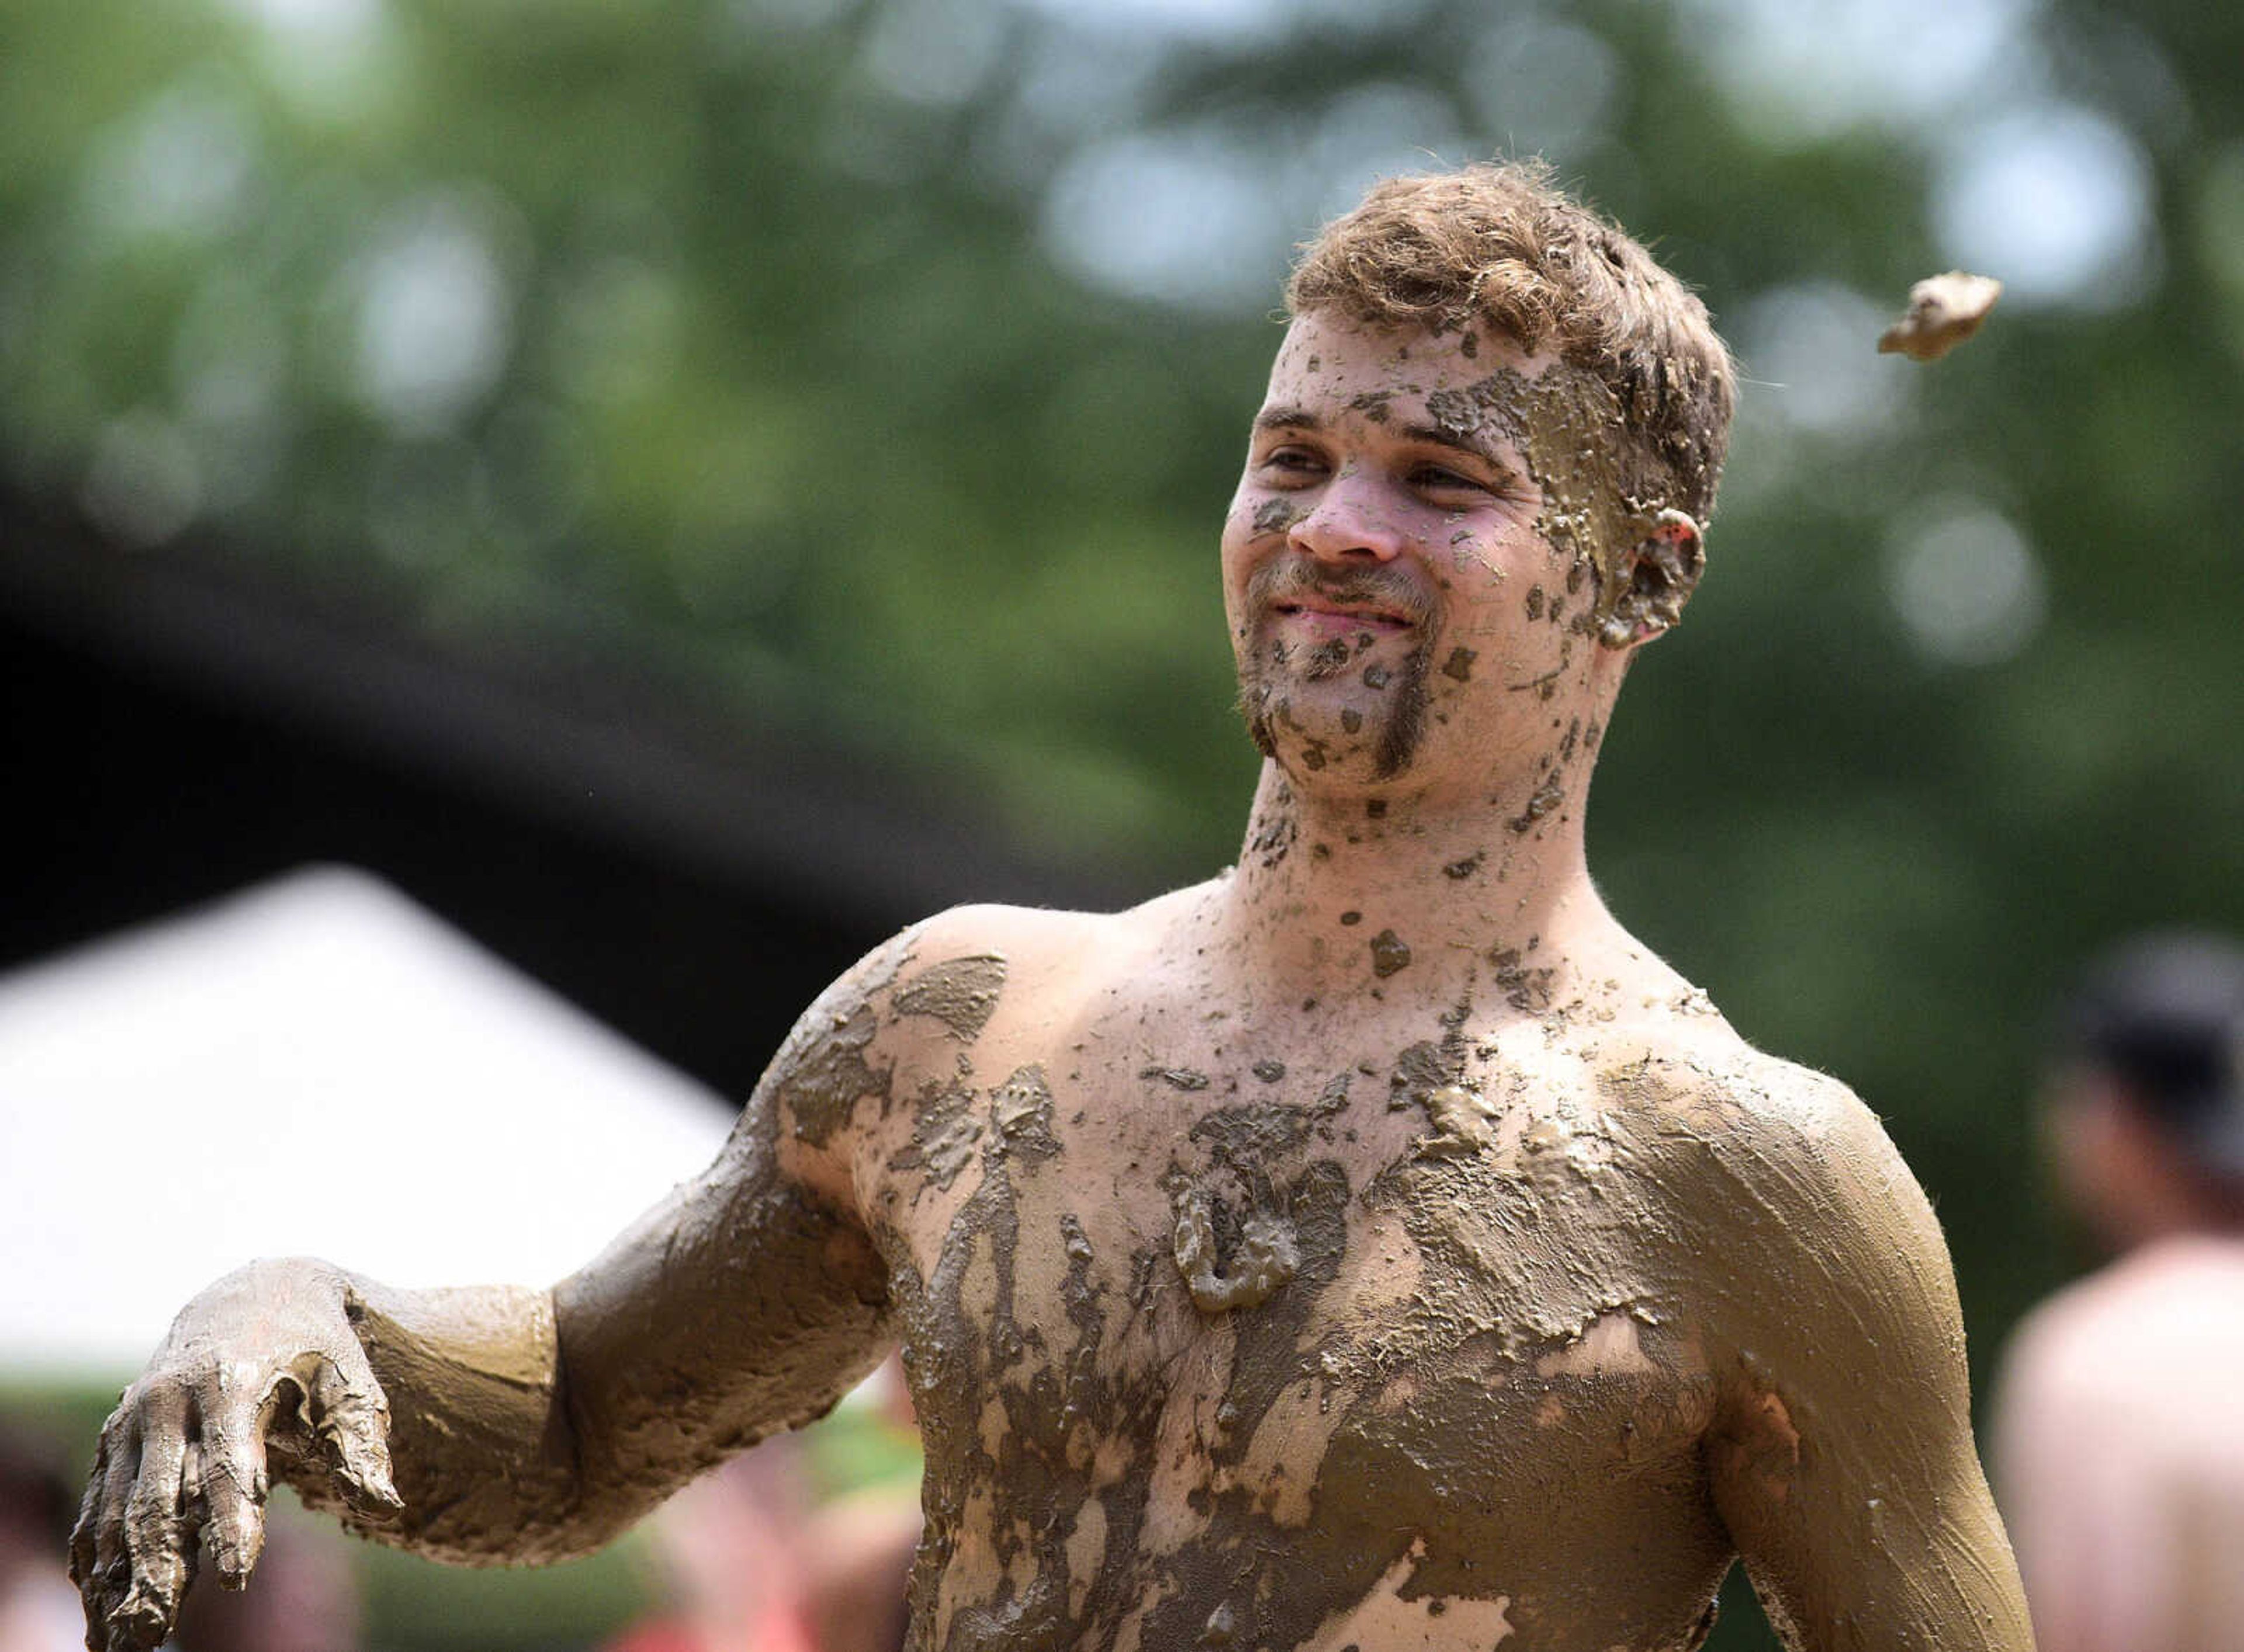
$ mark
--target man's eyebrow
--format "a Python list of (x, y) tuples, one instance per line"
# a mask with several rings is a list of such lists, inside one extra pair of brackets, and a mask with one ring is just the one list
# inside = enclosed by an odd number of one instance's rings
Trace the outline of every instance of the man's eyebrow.
[[(1452, 424), (1413, 423), (1387, 426), (1393, 435), (1408, 442), (1445, 449), (1475, 459), (1505, 474), (1524, 474), (1517, 456), (1486, 441), (1477, 430), (1467, 430)], [(1326, 422), (1316, 413), (1297, 405), (1278, 404), (1263, 409), (1254, 419), (1254, 430), (1259, 434), (1280, 430), (1324, 430)]]
[(1452, 424), (1409, 423), (1394, 427), (1396, 434), (1408, 441), (1443, 448), (1477, 458), (1488, 464), (1508, 471), (1518, 469), (1516, 460), (1482, 438), (1477, 432), (1463, 430)]

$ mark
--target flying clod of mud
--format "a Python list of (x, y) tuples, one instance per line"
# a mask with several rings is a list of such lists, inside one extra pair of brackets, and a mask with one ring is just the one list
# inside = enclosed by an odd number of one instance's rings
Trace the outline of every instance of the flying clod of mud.
[(2001, 281), (1960, 271), (1951, 271), (1916, 282), (1910, 289), (1909, 309), (1902, 319), (1882, 334), (1877, 347), (1880, 353), (1901, 353), (1923, 362), (1937, 359), (1977, 333), (2004, 289)]

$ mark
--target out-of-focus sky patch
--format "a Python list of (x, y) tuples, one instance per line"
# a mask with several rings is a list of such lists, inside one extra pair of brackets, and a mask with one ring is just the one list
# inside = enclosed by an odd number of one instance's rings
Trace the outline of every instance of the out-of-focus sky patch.
[(1132, 36), (1149, 33), (1193, 44), (1242, 46), (1265, 43), (1298, 18), (1300, 8), (1286, 0), (1020, 0), (1024, 10), (1054, 17), (1092, 36)]
[(296, 117), (314, 124), (346, 125), (372, 118), (403, 90), (412, 73), (408, 40), (387, 0), (218, 0), (254, 32), (256, 58), (274, 88), (287, 98)]
[(474, 408), (503, 372), (512, 341), (516, 283), (510, 265), (519, 262), (530, 239), (518, 214), (496, 189), (477, 185), (436, 189), (399, 203), (375, 227), (362, 257), (346, 275), (354, 316), (354, 378), (368, 406), (402, 434), (433, 434), (450, 428)]
[(1309, 206), (1308, 218), (1294, 232), (1301, 235), (1352, 206), (1369, 186), (1383, 176), (1435, 169), (1466, 159), (1465, 139), (1447, 98), (1428, 88), (1391, 82), (1356, 87), (1341, 97), (1319, 118), (1303, 150), (1294, 159), (1288, 181), (1294, 201)]
[(1227, 312), (1267, 301), (1288, 230), (1263, 157), (1218, 127), (1202, 126), (1185, 131), (1136, 132), (1091, 145), (1062, 168), (1047, 197), (1044, 224), (1047, 242), (1063, 268), (1097, 287), (1195, 309)]
[[(2140, 296), (2158, 271), (2150, 170), (2138, 144), (2115, 118), (2054, 92), (2038, 0), (1687, 0), (1682, 11), (1707, 71), (1728, 91), (1734, 118), (1773, 143), (1814, 141), (1854, 127), (1875, 127), (1927, 152), (1934, 165), (1932, 211), (1941, 253), (1954, 263), (2003, 279), (2013, 308), (2050, 303), (2089, 309), (2115, 308)], [(2098, 78), (2114, 97), (2173, 113), (2180, 99), (2156, 47), (2130, 33)]]
[(2091, 109), (2053, 100), (2015, 110), (1962, 129), (1942, 147), (1930, 200), (1935, 227), (1943, 251), (1957, 265), (1997, 275), (2005, 282), (2004, 301), (2017, 308), (2052, 304), (2096, 311), (2119, 308), (2142, 295), (2158, 272), (2151, 168), (2139, 146), (2119, 124)]
[(747, 48), (767, 38), (771, 32), (807, 33), (829, 27), (854, 10), (852, 0), (720, 0), (711, 9), (713, 38)]
[(81, 220), (93, 249), (108, 253), (154, 236), (218, 239), (239, 224), (251, 206), (260, 155), (256, 116), (246, 90), (233, 73), (216, 65), (188, 73), (97, 135), (81, 166)]
[(1872, 344), (1886, 321), (1885, 308), (1859, 291), (1837, 282), (1822, 281), (1786, 285), (1759, 295), (1731, 325), (1747, 384), (1741, 400), (1760, 413), (1771, 411), (1795, 429), (1826, 437), (1862, 437), (1888, 429), (1906, 404), (1909, 390), (1906, 364), (1875, 353)]
[(2039, 9), (2037, 0), (1686, 0), (1680, 9), (1688, 38), (1706, 69), (1729, 94), (1735, 116), (1770, 142), (1815, 139), (1860, 124), (1909, 128), (1988, 96), (1992, 88), (2032, 85), (2042, 74), (2031, 27)]
[(2018, 525), (1981, 501), (1950, 496), (1930, 501), (1903, 519), (1887, 545), (1883, 566), (1888, 601), (1914, 652), (1932, 663), (1951, 667), (1990, 666), (2017, 655), (2030, 643), (2047, 616), (2048, 597), (2041, 561)]
[(866, 33), (861, 50), (860, 68), (869, 78), (889, 93), (908, 102), (947, 107), (963, 104), (977, 92), (998, 63), (1008, 37), (1006, 16), (996, 7), (961, 7), (940, 3), (940, 0), (903, 0), (880, 11)]
[(1098, 288), (1211, 314), (1251, 315), (1272, 308), (1296, 240), (1349, 205), (1380, 175), (1433, 168), (1461, 159), (1464, 141), (1447, 99), (1424, 87), (1376, 82), (1348, 90), (1320, 112), (1263, 109), (1092, 142), (1062, 167), (1047, 196), (1044, 229), (1055, 257), (1071, 272)]
[(1612, 48), (1590, 31), (1537, 10), (1510, 10), (1487, 28), (1472, 50), (1465, 81), (1476, 97), (1479, 120), (1510, 155), (1541, 153), (1564, 165), (1600, 131), (1610, 106), (1625, 83), (1625, 74)]

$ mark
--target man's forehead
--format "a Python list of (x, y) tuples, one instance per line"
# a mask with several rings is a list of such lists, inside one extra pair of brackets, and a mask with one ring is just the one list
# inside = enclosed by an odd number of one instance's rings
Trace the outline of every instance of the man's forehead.
[(1508, 334), (1480, 323), (1466, 330), (1370, 325), (1328, 313), (1314, 311), (1294, 317), (1275, 354), (1271, 374), (1274, 403), (1282, 384), (1293, 400), (1314, 387), (1329, 393), (1372, 388), (1398, 395), (1429, 394), (1477, 382), (1505, 369), (1531, 381), (1539, 378), (1557, 359), (1553, 352), (1528, 353)]

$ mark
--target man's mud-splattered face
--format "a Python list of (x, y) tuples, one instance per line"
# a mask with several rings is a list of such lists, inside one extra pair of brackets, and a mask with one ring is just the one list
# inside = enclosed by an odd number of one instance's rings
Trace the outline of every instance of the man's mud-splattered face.
[(1619, 679), (1612, 652), (1594, 647), (1609, 541), (1632, 538), (1635, 523), (1606, 519), (1617, 494), (1605, 471), (1609, 397), (1593, 380), (1492, 335), (1374, 330), (1314, 313), (1294, 321), (1277, 358), (1222, 537), (1226, 599), (1247, 718), (1259, 746), (1297, 777), (1371, 783), (1430, 779), (1430, 762), (1460, 761), (1475, 772), (1550, 726), (1554, 700), (1593, 694), (1592, 677)]

